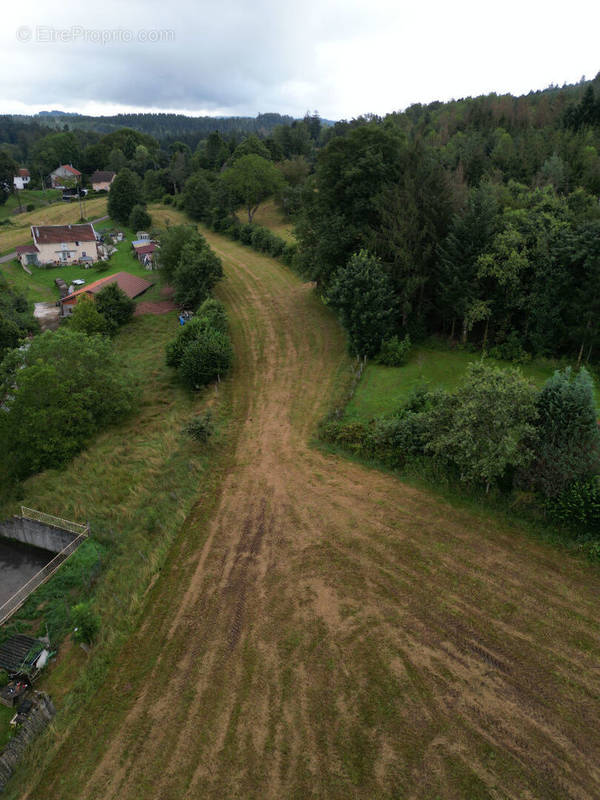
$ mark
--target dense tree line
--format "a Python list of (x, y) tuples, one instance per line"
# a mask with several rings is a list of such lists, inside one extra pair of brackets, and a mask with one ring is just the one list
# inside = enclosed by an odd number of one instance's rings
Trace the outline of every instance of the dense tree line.
[[(595, 108), (596, 81), (584, 88), (578, 105), (567, 105), (568, 93), (555, 89), (524, 98), (482, 98), (415, 108), (380, 119), (364, 119), (336, 126), (328, 132), (326, 145), (319, 152), (314, 172), (305, 183), (296, 228), (299, 244), (298, 268), (317, 281), (346, 320), (356, 320), (346, 298), (355, 293), (357, 315), (369, 313), (354, 259), (359, 251), (379, 264), (370, 271), (379, 283), (389, 283), (388, 291), (376, 290), (372, 317), (387, 318), (387, 329), (375, 328), (382, 338), (409, 333), (416, 338), (433, 333), (495, 349), (497, 356), (519, 359), (529, 353), (575, 357), (580, 362), (597, 360), (600, 341), (597, 286), (600, 275), (600, 124), (589, 114), (574, 129), (570, 121), (579, 108)], [(351, 332), (351, 344), (356, 352), (372, 355), (377, 342), (360, 343)], [(346, 299), (340, 300), (341, 285)]]

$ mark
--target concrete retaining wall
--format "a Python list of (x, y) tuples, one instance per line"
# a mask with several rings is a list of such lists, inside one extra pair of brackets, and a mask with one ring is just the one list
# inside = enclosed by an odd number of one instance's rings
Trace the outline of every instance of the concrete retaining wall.
[(57, 554), (77, 538), (76, 534), (27, 518), (15, 517), (13, 519), (0, 523), (0, 537), (13, 539)]
[(45, 729), (56, 713), (54, 705), (48, 695), (41, 693), (36, 695), (36, 704), (18, 731), (9, 741), (0, 755), (0, 793), (2, 793), (7, 783), (30, 743)]

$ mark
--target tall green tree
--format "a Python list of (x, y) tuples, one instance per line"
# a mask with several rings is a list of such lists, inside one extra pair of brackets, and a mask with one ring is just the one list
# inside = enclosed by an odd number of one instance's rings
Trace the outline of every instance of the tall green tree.
[(570, 367), (557, 371), (545, 384), (537, 399), (537, 415), (535, 445), (536, 458), (530, 468), (529, 477), (534, 486), (548, 497), (555, 497), (571, 484), (588, 478), (600, 472), (600, 435), (597, 423), (593, 380), (584, 367), (575, 374)]
[(237, 161), (223, 173), (221, 180), (229, 190), (246, 209), (248, 216), (248, 222), (251, 223), (260, 203), (279, 190), (283, 184), (282, 176), (272, 162), (256, 154), (242, 155)]
[(108, 213), (111, 218), (120, 224), (127, 225), (132, 211), (135, 206), (143, 203), (141, 180), (138, 175), (128, 168), (123, 168), (116, 176), (112, 184), (108, 197)]
[(327, 295), (328, 302), (336, 311), (348, 335), (350, 349), (355, 355), (371, 357), (379, 351), (383, 340), (388, 338), (393, 334), (396, 318), (396, 313), (393, 289), (389, 276), (379, 260), (364, 249), (350, 258), (348, 264), (337, 271), (330, 284)]

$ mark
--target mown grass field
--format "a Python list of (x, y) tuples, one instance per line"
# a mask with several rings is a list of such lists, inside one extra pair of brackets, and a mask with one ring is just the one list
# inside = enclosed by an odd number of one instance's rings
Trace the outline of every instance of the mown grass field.
[[(600, 579), (598, 569), (483, 513), (453, 507), (435, 495), (404, 484), (392, 476), (310, 448), (307, 441), (332, 398), (337, 370), (347, 365), (343, 336), (336, 321), (311, 289), (278, 263), (206, 230), (207, 239), (223, 259), (227, 276), (218, 289), (231, 315), (236, 361), (229, 387), (236, 440), (216, 505), (199, 502), (185, 521), (143, 606), (140, 623), (119, 649), (100, 649), (81, 678), (78, 701), (68, 697), (54, 727), (40, 740), (7, 792), (7, 800), (152, 800), (313, 798), (383, 800), (567, 800), (599, 797), (600, 634), (597, 607)], [(144, 425), (135, 424), (137, 456), (119, 476), (122, 493), (106, 511), (116, 540), (148, 507), (161, 510), (168, 499), (156, 481), (132, 481), (157, 447), (145, 447)], [(53, 673), (55, 693), (85, 657), (76, 650)], [(139, 555), (116, 584), (120, 588), (144, 569), (144, 581), (153, 574)], [(122, 605), (106, 597), (106, 618), (120, 624)], [(136, 546), (153, 540), (141, 527)], [(124, 458), (133, 444), (123, 438)], [(95, 488), (90, 499), (104, 502)]]
[[(480, 354), (458, 349), (451, 350), (443, 346), (414, 346), (407, 364), (401, 367), (388, 367), (368, 362), (355, 392), (345, 410), (345, 418), (367, 421), (375, 417), (393, 414), (417, 387), (424, 386), (430, 389), (440, 388), (449, 391), (455, 390), (465, 376), (469, 364), (480, 359)], [(539, 387), (563, 364), (549, 360), (535, 359), (519, 366), (525, 376)], [(487, 364), (504, 368), (514, 367), (512, 363), (486, 357)], [(600, 395), (596, 384), (597, 404), (600, 408)]]
[[(41, 207), (31, 212), (27, 212), (11, 218), (11, 224), (0, 226), (0, 255), (11, 252), (18, 245), (31, 243), (31, 234), (30, 229), (31, 225), (58, 224), (75, 223), (79, 221), (81, 212), (78, 202), (70, 203), (60, 202), (47, 207)], [(107, 200), (105, 196), (85, 200), (84, 207), (86, 218), (90, 220), (106, 215)]]
[[(268, 228), (288, 242), (294, 242), (293, 225), (284, 215), (279, 208), (275, 200), (271, 199), (261, 203), (253, 218), (254, 223)], [(247, 212), (244, 208), (237, 211), (237, 218), (243, 223), (247, 223)]]
[(40, 190), (24, 190), (11, 194), (3, 205), (0, 205), (0, 219), (5, 219), (9, 218), (16, 221), (19, 219), (19, 215), (13, 214), (19, 207), (19, 200), (23, 209), (32, 204), (36, 207), (34, 210), (55, 203), (59, 203), (63, 204), (61, 190), (48, 189), (44, 191)]

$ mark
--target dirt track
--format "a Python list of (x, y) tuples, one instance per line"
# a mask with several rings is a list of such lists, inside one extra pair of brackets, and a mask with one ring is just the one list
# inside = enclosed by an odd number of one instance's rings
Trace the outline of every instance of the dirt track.
[(240, 431), (235, 460), (208, 531), (189, 519), (186, 532), (190, 557), (173, 563), (154, 588), (139, 632), (128, 643), (109, 683), (94, 697), (88, 718), (78, 723), (54, 756), (47, 774), (27, 796), (46, 800), (228, 798), (457, 798), (600, 798), (600, 699), (598, 598), (600, 582), (595, 571), (519, 533), (453, 508), (392, 478), (308, 448), (307, 441), (329, 398), (343, 348), (338, 328), (307, 286), (275, 263), (214, 235), (207, 236), (224, 259), (227, 277), (221, 291), (231, 313), (236, 351), (234, 387)]

